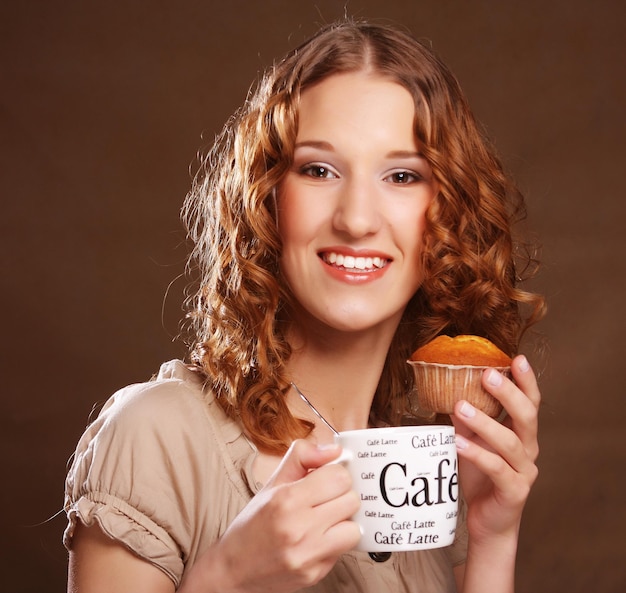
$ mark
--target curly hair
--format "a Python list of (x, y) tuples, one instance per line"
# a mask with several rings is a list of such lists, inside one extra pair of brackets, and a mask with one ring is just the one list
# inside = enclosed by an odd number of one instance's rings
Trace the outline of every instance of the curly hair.
[(283, 453), (294, 438), (306, 436), (313, 425), (290, 415), (283, 395), (290, 384), (284, 367), (292, 351), (284, 335), (291, 296), (279, 272), (281, 242), (276, 223), (275, 190), (290, 168), (297, 131), (299, 95), (309, 87), (334, 74), (364, 70), (400, 83), (412, 94), (415, 104), (414, 133), (440, 187), (427, 212), (423, 254), (424, 282), (407, 307), (390, 348), (372, 406), (372, 416), (395, 424), (404, 410), (406, 395), (413, 385), (413, 375), (405, 361), (414, 349), (439, 334), (473, 333), (488, 338), (510, 354), (516, 353), (522, 333), (544, 313), (543, 297), (518, 288), (522, 271), (532, 269), (535, 259), (513, 241), (512, 226), (524, 217), (524, 201), (474, 118), (455, 77), (431, 50), (404, 32), (387, 26), (347, 20), (325, 27), (267, 71), (242, 106), (229, 121), (202, 162), (183, 207), (183, 218), (194, 245), (188, 267), (198, 276), (198, 287), (187, 300), (191, 356), (228, 415), (239, 418), (247, 433), (262, 451)]

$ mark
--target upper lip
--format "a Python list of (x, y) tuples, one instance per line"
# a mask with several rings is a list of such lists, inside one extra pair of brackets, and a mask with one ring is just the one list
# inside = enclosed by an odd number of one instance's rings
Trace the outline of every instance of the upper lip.
[(320, 249), (317, 252), (318, 256), (322, 257), (326, 254), (330, 253), (334, 253), (356, 257), (378, 257), (390, 261), (393, 259), (390, 255), (381, 251), (364, 248), (356, 248), (345, 246), (333, 246)]

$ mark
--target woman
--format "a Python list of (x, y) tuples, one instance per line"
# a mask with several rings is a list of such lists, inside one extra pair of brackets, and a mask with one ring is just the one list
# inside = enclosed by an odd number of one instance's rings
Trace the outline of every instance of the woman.
[(406, 359), (415, 348), (439, 334), (479, 333), (514, 355), (523, 331), (542, 314), (542, 298), (520, 290), (511, 225), (522, 213), (522, 200), (478, 129), (454, 77), (432, 53), (404, 33), (385, 27), (349, 21), (326, 27), (269, 71), (215, 144), (187, 199), (184, 216), (195, 245), (191, 260), (200, 273), (197, 293), (190, 299), (191, 365), (176, 361), (164, 365), (155, 380), (117, 392), (80, 441), (67, 481), (66, 506), (70, 523), (64, 539), (70, 551), (69, 590), (82, 592), (309, 591), (512, 591), (518, 533), (522, 510), (536, 474), (538, 386), (526, 359), (517, 355), (512, 364), (514, 383), (493, 370), (484, 373), (484, 387), (504, 404), (508, 418), (501, 424), (460, 401), (452, 419), (456, 427), (462, 489), (467, 506), (452, 547), (394, 554), (385, 563), (353, 550), (360, 529), (350, 518), (359, 505), (345, 468), (330, 462), (341, 453), (332, 443), (333, 432), (401, 422), (413, 379)]

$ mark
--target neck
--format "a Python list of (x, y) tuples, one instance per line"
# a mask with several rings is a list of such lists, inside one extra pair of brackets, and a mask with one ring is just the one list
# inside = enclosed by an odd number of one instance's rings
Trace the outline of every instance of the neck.
[[(383, 368), (393, 333), (388, 327), (378, 331), (365, 334), (353, 333), (341, 333), (331, 336), (307, 335), (306, 340), (293, 338), (290, 343), (295, 344), (288, 368), (291, 379), (330, 425), (338, 431), (366, 428), (374, 396)], [(321, 423), (293, 389), (288, 403), (295, 415), (309, 419), (316, 424), (316, 433), (325, 435), (324, 440), (332, 439), (332, 432), (325, 427), (318, 428)]]

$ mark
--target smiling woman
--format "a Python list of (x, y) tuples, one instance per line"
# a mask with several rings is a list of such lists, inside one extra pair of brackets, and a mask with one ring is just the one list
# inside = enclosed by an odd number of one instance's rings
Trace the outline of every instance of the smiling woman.
[(429, 163), (421, 156), (412, 128), (415, 110), (412, 97), (404, 87), (370, 72), (358, 71), (328, 78), (304, 91), (300, 100), (297, 136), (291, 168), (278, 187), (278, 222), (282, 242), (281, 271), (299, 307), (289, 314), (292, 328), (290, 342), (302, 342), (297, 311), (302, 310), (326, 326), (332, 340), (332, 330), (355, 331), (372, 327), (378, 328), (372, 342), (389, 344), (406, 306), (421, 284), (421, 252), (426, 211), (437, 190)]
[(461, 401), (452, 415), (458, 437), (459, 472), (463, 495), (452, 546), (378, 557), (353, 550), (361, 534), (353, 516), (360, 504), (345, 466), (333, 462), (341, 452), (332, 439), (336, 432), (405, 422), (414, 378), (406, 361), (412, 351), (438, 334), (475, 333), (487, 337), (513, 356), (525, 328), (542, 314), (543, 299), (520, 288), (511, 229), (524, 203), (476, 124), (454, 77), (432, 52), (401, 31), (363, 22), (346, 21), (328, 26), (271, 68), (216, 142), (194, 182), (183, 212), (194, 245), (189, 268), (197, 274), (197, 289), (189, 301), (190, 360), (165, 363), (154, 380), (116, 392), (80, 440), (65, 486), (71, 591), (182, 591), (373, 592), (512, 591), (521, 512), (536, 475), (538, 386), (523, 355), (512, 360), (513, 381), (490, 372), (483, 385), (505, 408), (509, 418), (500, 423)]

